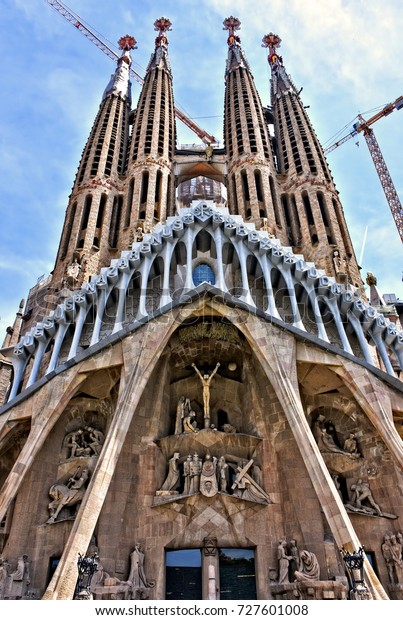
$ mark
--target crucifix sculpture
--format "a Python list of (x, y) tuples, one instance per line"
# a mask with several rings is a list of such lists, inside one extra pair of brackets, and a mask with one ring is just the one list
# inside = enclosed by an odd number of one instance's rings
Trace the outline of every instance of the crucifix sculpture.
[(212, 379), (216, 373), (220, 365), (219, 361), (216, 366), (211, 375), (201, 373), (194, 363), (192, 365), (199, 377), (202, 383), (203, 389), (204, 420), (204, 427), (209, 429), (210, 425), (210, 384)]

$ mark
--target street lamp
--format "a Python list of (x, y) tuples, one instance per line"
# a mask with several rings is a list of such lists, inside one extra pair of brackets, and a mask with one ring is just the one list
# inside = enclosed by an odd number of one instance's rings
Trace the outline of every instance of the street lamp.
[(77, 564), (78, 572), (78, 576), (74, 594), (74, 600), (85, 599), (89, 599), (91, 595), (90, 587), (92, 578), (94, 574), (98, 569), (97, 564), (98, 557), (96, 553), (92, 557), (82, 556), (79, 552)]
[(349, 598), (357, 600), (367, 600), (369, 597), (369, 592), (364, 580), (364, 548), (360, 547), (357, 552), (355, 550), (351, 553), (346, 550), (343, 546), (340, 550), (343, 558), (345, 571), (348, 580), (349, 588)]

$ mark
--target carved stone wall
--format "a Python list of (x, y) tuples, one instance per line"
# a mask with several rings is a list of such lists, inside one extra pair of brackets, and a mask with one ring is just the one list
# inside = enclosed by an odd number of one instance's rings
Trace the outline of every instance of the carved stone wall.
[[(317, 485), (314, 477), (320, 475), (318, 461), (305, 459), (302, 452), (311, 443), (319, 450), (310, 429), (319, 410), (334, 423), (340, 443), (353, 431), (358, 439), (360, 453), (351, 472), (343, 470), (349, 487), (361, 476), (369, 476), (372, 494), (384, 511), (400, 517), (403, 513), (400, 497), (401, 480), (390, 452), (395, 449), (387, 435), (381, 435), (367, 415), (358, 387), (355, 394), (328, 365), (312, 369), (307, 350), (299, 350), (288, 333), (241, 312), (228, 330), (219, 303), (200, 304), (181, 310), (181, 321), (174, 316), (149, 323), (113, 348), (80, 365), (78, 375), (73, 367), (54, 379), (43, 391), (60, 386), (59, 401), (64, 399), (61, 380), (76, 386), (67, 403), (49, 427), (44, 422), (52, 420), (52, 408), (42, 399), (43, 415), (37, 391), (21, 410), (22, 414), (30, 405), (34, 418), (32, 435), (42, 415), (41, 428), (48, 428), (43, 444), (19, 485), (9, 535), (4, 551), (8, 558), (26, 554), (30, 557), (32, 587), (43, 596), (50, 578), (50, 563), (76, 551), (85, 552), (80, 543), (95, 534), (104, 569), (112, 580), (127, 581), (130, 572), (129, 557), (136, 541), (144, 547), (146, 572), (156, 583), (146, 595), (157, 600), (165, 597), (165, 552), (169, 550), (203, 548), (205, 539), (217, 538), (217, 548), (235, 547), (255, 550), (257, 597), (269, 598), (271, 572), (277, 570), (277, 549), (280, 538), (295, 539), (300, 548), (312, 550), (319, 562), (323, 581), (344, 578), (337, 548), (343, 534), (323, 510), (322, 491), (330, 503), (336, 491), (332, 479)], [(226, 456), (228, 462), (253, 460), (260, 468), (250, 475), (268, 495), (270, 501), (256, 501), (228, 492), (218, 491), (209, 497), (199, 491), (183, 498), (179, 487), (177, 495), (157, 495), (168, 475), (168, 462), (177, 451), (182, 459), (196, 450), (201, 458)], [(58, 481), (66, 483), (81, 462), (92, 470), (81, 505), (48, 524), (49, 489)], [(360, 540), (374, 555), (377, 572), (386, 588), (387, 576), (380, 547), (386, 523), (399, 532), (400, 520), (349, 512), (348, 518)], [(277, 372), (266, 372), (264, 364), (287, 360), (287, 375), (299, 391), (306, 427), (298, 440), (278, 382)], [(175, 434), (178, 399), (186, 395), (197, 412), (198, 432)], [(101, 453), (71, 454), (72, 434), (82, 431), (84, 442), (90, 444), (89, 426), (96, 429), (104, 435)], [(211, 425), (204, 430), (202, 384), (191, 363), (210, 374), (219, 361), (220, 365), (210, 385)], [(65, 572), (61, 574), (56, 591), (62, 598), (68, 591)], [(331, 473), (335, 458), (347, 460), (349, 456), (321, 454)], [(103, 458), (113, 448), (118, 458), (112, 470), (109, 457)], [(140, 398), (134, 407), (126, 404), (124, 387), (131, 398)], [(126, 431), (116, 416), (124, 414), (130, 422)], [(342, 358), (331, 357), (335, 368), (344, 368)], [(319, 589), (322, 599), (328, 590), (337, 591), (327, 586)], [(104, 472), (109, 468), (111, 479), (106, 485)], [(131, 386), (129, 379), (135, 371), (136, 382)], [(312, 352), (312, 364), (321, 358)], [(312, 597), (307, 589), (300, 596)]]

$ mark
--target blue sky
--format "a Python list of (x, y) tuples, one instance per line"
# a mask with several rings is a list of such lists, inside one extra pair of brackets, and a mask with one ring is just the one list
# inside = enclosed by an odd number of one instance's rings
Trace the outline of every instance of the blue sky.
[[(262, 36), (273, 30), (282, 38), (281, 52), (287, 69), (296, 85), (303, 88), (302, 97), (320, 141), (327, 144), (344, 126), (346, 134), (360, 111), (366, 119), (378, 108), (402, 95), (403, 13), (400, 0), (387, 0), (383, 3), (373, 0), (258, 0), (253, 11), (248, 0), (155, 0), (151, 1), (125, 0), (68, 0), (67, 5), (113, 44), (125, 33), (134, 34), (139, 48), (132, 53), (138, 73), (147, 65), (155, 37), (153, 26), (155, 19), (164, 15), (173, 22), (169, 49), (174, 78), (175, 102), (209, 132), (222, 140), (222, 125), (225, 61), (227, 52), (226, 35), (222, 28), (223, 19), (230, 15), (238, 16), (242, 23), (240, 34), (263, 104), (269, 104), (269, 76), (265, 50), (261, 46)], [(114, 68), (112, 61), (50, 7), (45, 0), (0, 0), (0, 55), (2, 68), (0, 110), (0, 340), (4, 339), (5, 328), (12, 322), (20, 301), (40, 276), (52, 270), (62, 228), (65, 211), (78, 164), (104, 89)], [(363, 280), (369, 270), (375, 273), (381, 293), (393, 292), (403, 300), (402, 267), (402, 244), (369, 154), (364, 137), (351, 140), (327, 156), (342, 201), (357, 257), (361, 257)], [(398, 193), (403, 201), (403, 111), (396, 111), (373, 126)], [(197, 142), (197, 137), (177, 122), (179, 144)], [(140, 85), (133, 83), (133, 101), (137, 100)]]

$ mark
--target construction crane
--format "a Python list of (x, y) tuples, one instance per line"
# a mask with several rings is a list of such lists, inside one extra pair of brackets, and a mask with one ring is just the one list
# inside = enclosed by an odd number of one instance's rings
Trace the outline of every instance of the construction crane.
[[(120, 56), (118, 52), (114, 50), (112, 46), (107, 44), (105, 40), (102, 39), (100, 35), (95, 33), (90, 27), (84, 24), (82, 19), (63, 3), (58, 0), (46, 0), (46, 2), (93, 43), (104, 53), (116, 62)], [(207, 145), (212, 145), (218, 143), (215, 137), (211, 135), (201, 128), (182, 111), (175, 107), (174, 110), (176, 117), (190, 129)], [(143, 86), (145, 79), (130, 66), (130, 73), (133, 79)]]
[(353, 126), (353, 130), (348, 134), (324, 150), (325, 155), (329, 153), (359, 133), (363, 133), (371, 156), (373, 161), (392, 214), (402, 242), (403, 242), (403, 208), (388, 169), (381, 150), (377, 141), (374, 133), (370, 126), (380, 119), (388, 115), (394, 111), (403, 108), (403, 96), (400, 96), (393, 102), (385, 106), (369, 119), (365, 120), (360, 113), (357, 117), (358, 121)]

